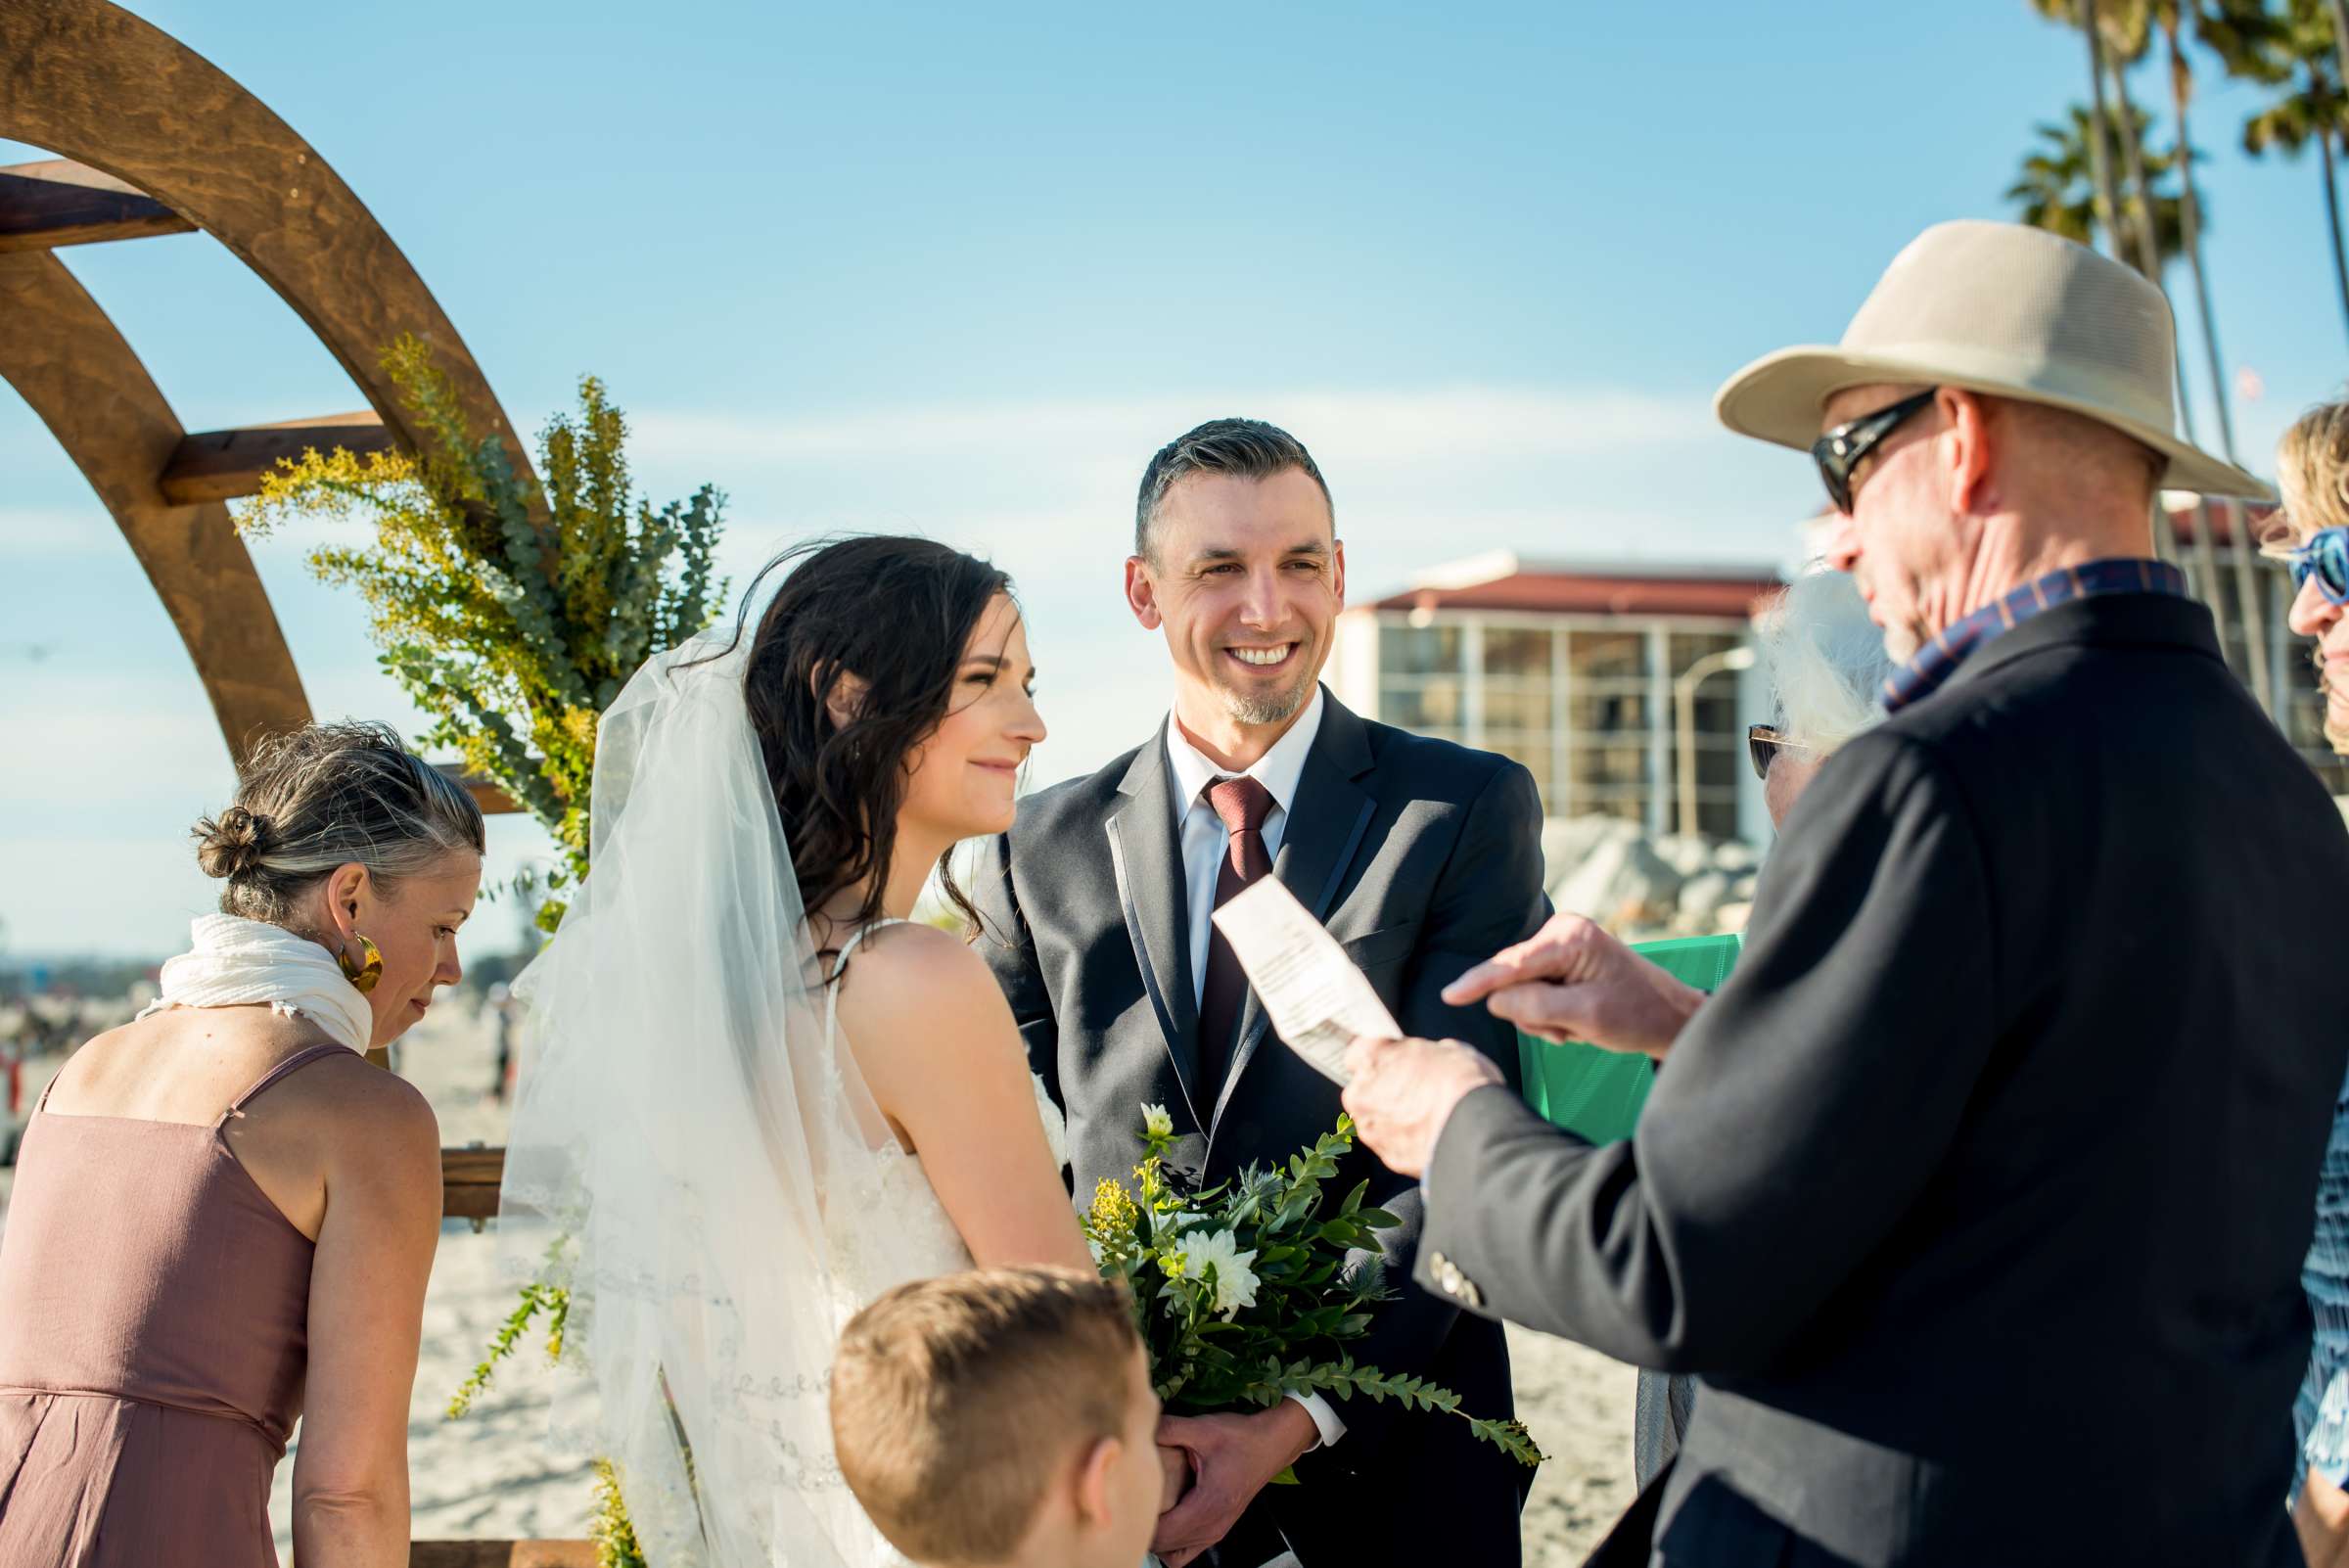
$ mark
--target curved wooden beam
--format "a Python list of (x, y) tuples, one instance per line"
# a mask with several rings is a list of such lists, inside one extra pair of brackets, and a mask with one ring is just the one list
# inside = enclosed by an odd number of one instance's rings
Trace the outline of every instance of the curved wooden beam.
[(0, 100), (0, 137), (48, 148), (129, 183), (210, 233), (260, 276), (316, 333), (404, 446), (419, 450), (422, 438), (378, 361), (382, 350), (404, 331), (429, 343), (476, 436), (495, 434), (519, 476), (536, 492), (530, 462), (480, 368), (422, 280), (365, 207), (310, 145), (239, 84), (179, 41), (106, 0), (0, 0), (0, 62), (6, 62)]
[(307, 722), (311, 715), (294, 662), (251, 557), (221, 502), (174, 506), (161, 494), (159, 479), (186, 434), (127, 342), (63, 263), (45, 252), (0, 254), (0, 372), (52, 431), (115, 518), (187, 646), (234, 759), (241, 761), (253, 739)]

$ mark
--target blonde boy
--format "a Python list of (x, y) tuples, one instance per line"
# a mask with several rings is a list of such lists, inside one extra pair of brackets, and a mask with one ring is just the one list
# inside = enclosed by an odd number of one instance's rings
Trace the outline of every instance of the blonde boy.
[(1165, 1480), (1154, 1439), (1159, 1410), (1127, 1295), (1113, 1284), (1072, 1270), (1036, 1267), (982, 1270), (901, 1285), (861, 1311), (847, 1327), (834, 1369), (830, 1408), (839, 1463), (855, 1497), (888, 1542), (924, 1568), (1136, 1568), (1158, 1521)]

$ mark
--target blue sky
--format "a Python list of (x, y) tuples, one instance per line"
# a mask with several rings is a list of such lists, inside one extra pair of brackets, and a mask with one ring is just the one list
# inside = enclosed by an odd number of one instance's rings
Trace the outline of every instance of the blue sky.
[[(236, 75), (313, 143), (371, 207), (439, 297), (520, 427), (533, 429), (593, 370), (632, 417), (638, 481), (662, 499), (711, 480), (730, 494), (727, 565), (742, 583), (772, 549), (813, 530), (917, 530), (994, 556), (1023, 585), (1052, 735), (1035, 762), (1038, 782), (1091, 768), (1142, 738), (1165, 704), (1163, 649), (1125, 618), (1118, 591), (1135, 477), (1151, 448), (1202, 418), (1240, 412), (1282, 421), (1313, 445), (1334, 487), (1357, 598), (1391, 590), (1433, 564), (1497, 546), (1536, 556), (1788, 561), (1817, 485), (1802, 458), (1734, 439), (1710, 424), (1710, 391), (1747, 358), (1793, 341), (1832, 341), (1886, 260), (1923, 225), (1953, 215), (1995, 215), (2033, 127), (2081, 95), (2085, 50), (2021, 4), (1352, 7), (1288, 5), (1220, 15), (1094, 6), (432, 3), (371, 8), (214, 0), (131, 7)], [(0, 943), (13, 950), (165, 953), (216, 891), (194, 870), (183, 828), (228, 796), (232, 770), (183, 649), (103, 510), (35, 417), (0, 385)], [(2314, 163), (2247, 162), (2234, 145), (2256, 93), (2209, 71), (2196, 110), (2225, 347), (2267, 385), (2236, 420), (2254, 467), (2298, 408), (2338, 389), (2343, 347)], [(349, 409), (363, 401), (289, 309), (206, 236), (61, 252), (125, 332), (191, 431)], [(414, 719), (379, 672), (352, 601), (305, 580), (302, 535), (255, 547), (316, 712)], [(493, 870), (537, 852), (535, 830), (510, 819), (493, 831)], [(485, 909), (484, 948), (510, 941), (512, 919)]]

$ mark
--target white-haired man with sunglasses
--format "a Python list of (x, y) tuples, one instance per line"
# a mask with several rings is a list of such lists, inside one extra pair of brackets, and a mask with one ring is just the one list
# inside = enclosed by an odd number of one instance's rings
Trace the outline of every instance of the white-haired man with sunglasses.
[(1597, 1560), (1856, 1568), (2101, 1563), (2298, 1566), (2300, 1552), (2277, 1493), (2310, 1332), (2299, 1281), (2322, 1155), (2349, 1040), (2305, 956), (2349, 950), (2349, 839), (2323, 789), (2225, 667), (2209, 615), (2150, 549), (2155, 485), (2251, 495), (2263, 486), (2174, 435), (2172, 319), (2160, 292), (2125, 266), (2035, 229), (1965, 221), (1931, 228), (1894, 261), (1837, 346), (1782, 350), (1740, 372), (1717, 402), (1731, 429), (1813, 452), (1842, 520), (1830, 559), (1853, 574), (1896, 661), (1883, 722), (1840, 747), (1795, 806), (1763, 877), (1739, 968), (1711, 998), (1676, 985), (1588, 922), (1566, 915), (1453, 987), (1527, 1029), (1652, 1054), (1661, 1066), (1635, 1138), (1595, 1148), (1537, 1119), (1458, 1048), (1425, 1041), (1358, 1041), (1347, 1102), (1369, 1148), (1426, 1182), (1419, 1277), (1465, 1304), (1704, 1384), (1677, 1463)]

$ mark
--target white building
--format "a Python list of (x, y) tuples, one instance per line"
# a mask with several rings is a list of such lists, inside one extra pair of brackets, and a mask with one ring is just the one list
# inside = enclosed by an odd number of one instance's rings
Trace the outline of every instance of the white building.
[(1533, 772), (1549, 816), (1613, 815), (1639, 822), (1654, 834), (1674, 831), (1681, 817), (1675, 680), (1694, 670), (1692, 771), (1695, 826), (1710, 836), (1767, 843), (1768, 819), (1747, 758), (1746, 725), (1770, 719), (1768, 693), (1739, 665), (1749, 658), (1751, 614), (1782, 581), (1771, 567), (1528, 562), (1500, 551), (1437, 569), (1402, 592), (1343, 613), (1328, 675), (1338, 697), (1366, 717), (1513, 757)]

